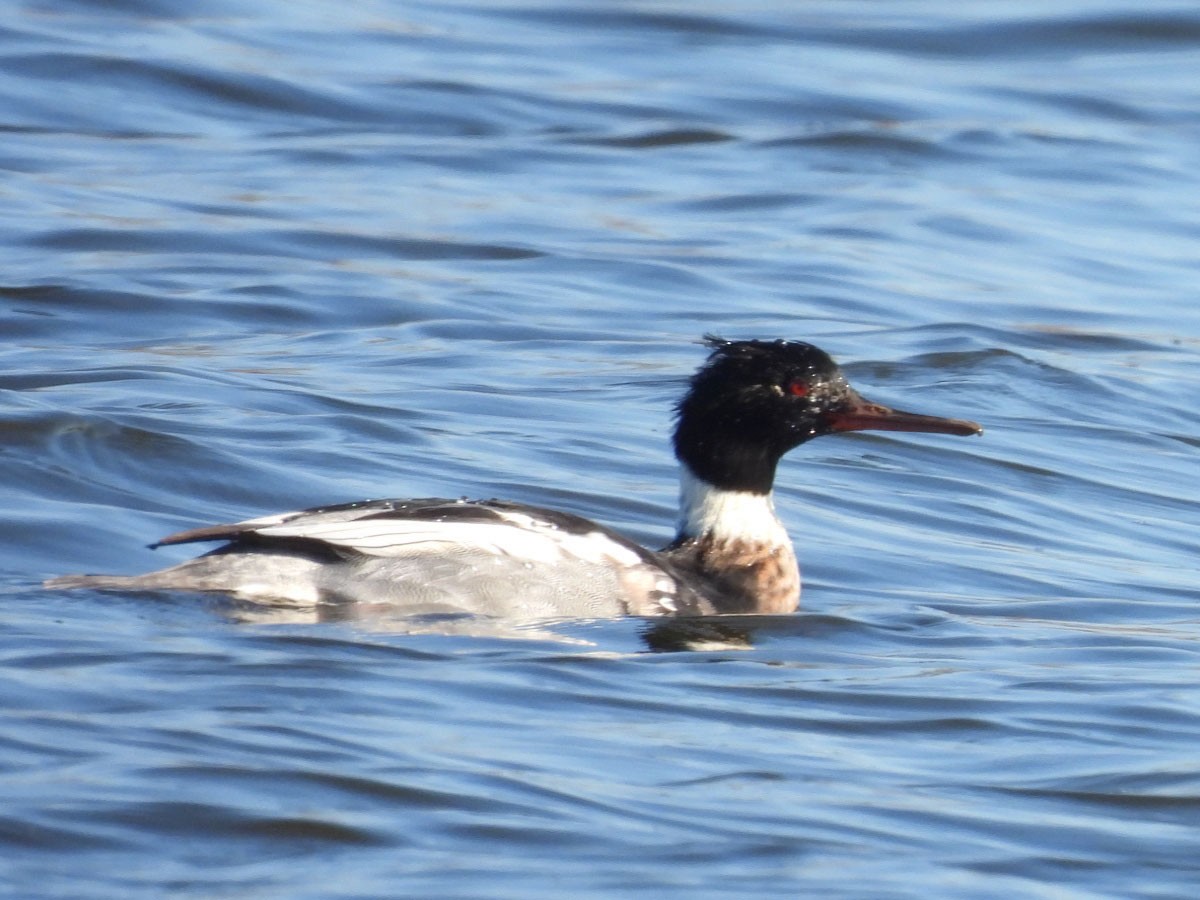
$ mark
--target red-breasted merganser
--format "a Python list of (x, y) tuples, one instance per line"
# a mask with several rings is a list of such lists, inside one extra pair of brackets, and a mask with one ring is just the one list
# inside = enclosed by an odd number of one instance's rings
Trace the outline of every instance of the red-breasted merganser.
[(220, 592), (251, 600), (308, 604), (358, 602), (391, 604), (410, 613), (463, 612), (514, 618), (707, 615), (743, 613), (791, 613), (799, 606), (800, 576), (792, 545), (774, 510), (772, 495), (777, 463), (786, 452), (817, 436), (866, 429), (970, 435), (983, 431), (975, 422), (902, 412), (865, 400), (851, 387), (834, 361), (818, 347), (800, 341), (730, 341), (708, 336), (710, 352), (679, 405), (673, 446), (681, 468), (680, 520), (674, 542), (655, 552), (578, 515), (509, 502), (432, 499), (367, 501), (304, 510), (180, 532), (151, 546), (222, 540), (224, 546), (176, 566), (138, 576), (70, 575), (47, 582), (47, 587)]

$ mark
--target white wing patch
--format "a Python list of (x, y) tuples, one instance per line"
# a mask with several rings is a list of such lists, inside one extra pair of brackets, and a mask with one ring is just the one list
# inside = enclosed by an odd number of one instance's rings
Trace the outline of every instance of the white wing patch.
[(378, 516), (376, 510), (362, 510), (363, 518), (334, 520), (291, 514), (265, 517), (245, 523), (264, 536), (295, 537), (318, 540), (377, 557), (393, 557), (432, 552), (473, 550), (520, 559), (531, 564), (551, 565), (569, 558), (602, 565), (633, 566), (642, 562), (638, 553), (600, 531), (577, 533), (568, 532), (530, 514), (508, 510), (492, 510), (503, 521), (483, 522), (441, 521)]

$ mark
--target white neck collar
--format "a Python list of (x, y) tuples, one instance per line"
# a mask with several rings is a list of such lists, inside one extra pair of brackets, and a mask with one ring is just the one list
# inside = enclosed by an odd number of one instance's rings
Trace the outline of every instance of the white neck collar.
[(775, 513), (772, 493), (765, 494), (721, 489), (694, 475), (685, 463), (681, 471), (679, 537), (686, 539), (708, 535), (720, 539), (729, 539), (771, 544), (788, 543), (788, 535)]

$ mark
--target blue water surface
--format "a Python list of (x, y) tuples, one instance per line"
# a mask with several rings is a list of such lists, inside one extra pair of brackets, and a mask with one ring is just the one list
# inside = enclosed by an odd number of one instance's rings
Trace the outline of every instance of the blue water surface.
[[(674, 2), (248, 3), (243, 0), (27, 0), (9, 5), (0, 47), (0, 892), (15, 898), (557, 898), (561, 897), (1192, 898), (1200, 881), (1200, 520), (1196, 491), (1200, 444), (1200, 11), (1167, 2)], [(43, 592), (42, 578), (71, 571), (146, 571), (190, 554), (145, 545), (171, 530), (324, 503), (380, 496), (498, 496), (571, 510), (657, 546), (671, 537), (677, 482), (668, 444), (672, 404), (705, 351), (695, 342), (704, 334), (813, 340), (835, 355), (862, 392), (887, 404), (982, 421), (982, 438), (881, 434), (820, 439), (783, 463), (776, 500), (805, 570), (802, 612), (687, 630), (638, 621), (560, 622), (502, 630), (466, 621), (410, 622), (383, 612), (332, 621), (212, 598)]]

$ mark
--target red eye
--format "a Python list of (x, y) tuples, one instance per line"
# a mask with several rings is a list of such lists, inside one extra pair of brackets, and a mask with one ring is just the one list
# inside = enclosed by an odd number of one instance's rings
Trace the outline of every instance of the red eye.
[(809, 393), (810, 387), (808, 383), (803, 380), (797, 379), (788, 383), (786, 390), (790, 395), (798, 397), (804, 397)]

